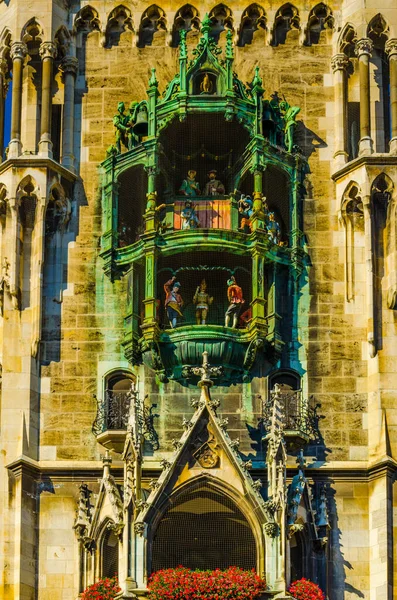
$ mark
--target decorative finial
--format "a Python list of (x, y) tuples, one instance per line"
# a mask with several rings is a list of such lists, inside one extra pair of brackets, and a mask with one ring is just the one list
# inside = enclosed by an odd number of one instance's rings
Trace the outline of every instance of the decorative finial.
[(153, 68), (151, 70), (151, 76), (149, 80), (149, 86), (153, 86), (158, 87), (158, 83), (156, 75), (156, 70), (157, 69)]
[(206, 13), (202, 22), (201, 31), (202, 35), (203, 33), (204, 38), (208, 39), (209, 33), (211, 29), (212, 23), (212, 22), (207, 13)]
[(102, 458), (103, 466), (103, 477), (109, 477), (110, 473), (110, 467), (112, 463), (112, 459), (110, 455), (109, 450), (106, 450), (105, 454)]

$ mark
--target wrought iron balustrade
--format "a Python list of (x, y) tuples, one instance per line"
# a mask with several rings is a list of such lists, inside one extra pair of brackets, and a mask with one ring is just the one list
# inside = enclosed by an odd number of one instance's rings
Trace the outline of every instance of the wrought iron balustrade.
[(308, 440), (314, 437), (314, 413), (313, 409), (303, 395), (302, 390), (294, 390), (289, 386), (285, 384), (276, 384), (273, 390), (271, 390), (269, 400), (264, 402), (263, 409), (263, 419), (266, 430), (269, 428), (273, 405), (276, 400), (279, 404), (282, 417), (284, 434), (286, 438), (291, 438), (295, 437)]
[(127, 428), (131, 401), (131, 396), (128, 390), (117, 392), (106, 390), (104, 400), (98, 400), (97, 412), (97, 416), (93, 426), (93, 430), (96, 435), (108, 430), (126, 430)]

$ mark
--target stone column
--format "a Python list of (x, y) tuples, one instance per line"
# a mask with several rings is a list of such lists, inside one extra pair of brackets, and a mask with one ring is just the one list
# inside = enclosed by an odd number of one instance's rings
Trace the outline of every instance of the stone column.
[(4, 57), (0, 57), (0, 164), (3, 160), (4, 146), (4, 132), (5, 102), (5, 98), (7, 87), (6, 77), (8, 70), (8, 65), (7, 61)]
[(78, 61), (76, 57), (68, 56), (63, 59), (60, 67), (63, 74), (64, 88), (64, 104), (63, 115), (62, 138), (62, 146), (61, 163), (70, 170), (74, 172), (74, 100), (75, 82), (78, 66)]
[(391, 39), (386, 42), (385, 50), (389, 57), (389, 67), (390, 89), (390, 102), (391, 126), (390, 153), (397, 154), (397, 39)]
[(369, 61), (373, 45), (371, 40), (367, 38), (362, 38), (356, 42), (355, 51), (358, 58), (359, 64), (360, 98), (360, 129), (359, 156), (364, 155), (368, 155), (373, 153), (373, 142), (371, 138), (370, 123), (370, 87), (369, 82), (370, 68)]
[(12, 102), (11, 121), (11, 137), (9, 145), (9, 150), (8, 157), (13, 158), (18, 157), (21, 153), (22, 149), (21, 142), (21, 120), (22, 98), (22, 84), (23, 66), (25, 58), (27, 54), (27, 47), (25, 43), (21, 42), (14, 42), (11, 47), (10, 55), (13, 62), (12, 72), (13, 76)]
[(336, 54), (332, 59), (331, 63), (334, 76), (334, 90), (335, 94), (334, 105), (335, 114), (334, 118), (335, 124), (335, 150), (334, 155), (336, 170), (340, 169), (348, 160), (348, 154), (346, 150), (346, 113), (347, 109), (346, 104), (346, 69), (349, 63), (348, 58), (343, 54)]
[(45, 42), (40, 45), (40, 55), (42, 59), (42, 78), (41, 101), (41, 119), (40, 130), (39, 155), (52, 158), (51, 124), (52, 114), (52, 90), (53, 68), (53, 62), (56, 55), (56, 45), (52, 42)]

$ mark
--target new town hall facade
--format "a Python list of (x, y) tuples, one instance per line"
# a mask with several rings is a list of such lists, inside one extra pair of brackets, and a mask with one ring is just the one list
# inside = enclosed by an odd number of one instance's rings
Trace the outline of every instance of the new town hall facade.
[(395, 535), (397, 452), (397, 6), (393, 0), (349, 0), (246, 3), (150, 4), (137, 1), (7, 0), (0, 3), (0, 353), (2, 369), (0, 411), (0, 597), (9, 600), (73, 600), (94, 580), (117, 573), (125, 598), (145, 597), (150, 573), (182, 564), (195, 570), (238, 566), (266, 576), (269, 597), (284, 597), (290, 581), (304, 576), (318, 582), (330, 599), (392, 600), (397, 557)]

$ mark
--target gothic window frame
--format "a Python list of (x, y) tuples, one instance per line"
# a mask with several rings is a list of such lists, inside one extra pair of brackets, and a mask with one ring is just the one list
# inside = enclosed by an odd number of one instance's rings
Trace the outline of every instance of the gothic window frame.
[[(135, 375), (132, 371), (125, 368), (116, 368), (109, 371), (104, 375), (103, 382), (103, 399), (102, 403), (105, 422), (104, 430), (116, 431), (119, 430), (126, 430), (127, 426), (129, 411), (129, 401), (127, 395), (129, 388), (118, 392), (120, 394), (125, 394), (125, 398), (121, 397), (117, 400), (118, 404), (112, 408), (110, 395), (113, 391), (113, 387), (109, 389), (109, 385), (112, 380), (125, 381), (129, 381), (136, 386), (137, 384), (137, 379)], [(109, 427), (112, 419), (119, 426), (113, 427)]]

